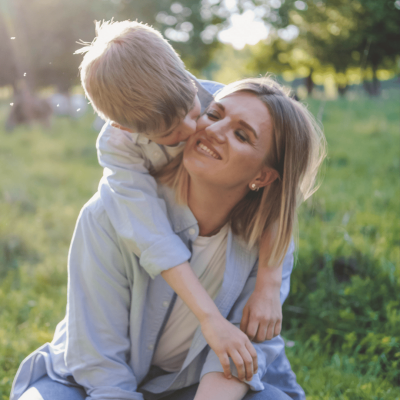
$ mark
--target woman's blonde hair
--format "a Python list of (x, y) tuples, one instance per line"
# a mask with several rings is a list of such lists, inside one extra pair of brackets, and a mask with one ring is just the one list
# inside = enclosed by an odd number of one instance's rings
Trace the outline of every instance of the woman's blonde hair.
[[(278, 172), (279, 176), (274, 182), (258, 191), (249, 191), (245, 196), (233, 209), (230, 214), (230, 223), (233, 232), (243, 237), (251, 247), (258, 243), (263, 235), (269, 235), (274, 239), (269, 254), (268, 266), (276, 266), (282, 262), (290, 243), (297, 218), (297, 206), (313, 194), (317, 189), (316, 179), (318, 170), (326, 154), (326, 143), (324, 134), (312, 115), (304, 105), (291, 98), (288, 93), (280, 85), (269, 77), (245, 79), (225, 86), (216, 96), (216, 101), (235, 93), (242, 92), (252, 93), (266, 105), (273, 122), (273, 145), (265, 159), (265, 164)], [(161, 172), (155, 175), (161, 182), (176, 189), (177, 200), (181, 203), (187, 203), (189, 176), (181, 161), (182, 155), (173, 161)]]

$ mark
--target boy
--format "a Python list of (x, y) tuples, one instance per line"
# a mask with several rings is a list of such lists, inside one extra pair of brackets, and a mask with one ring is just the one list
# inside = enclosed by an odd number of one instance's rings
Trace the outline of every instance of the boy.
[[(242, 333), (222, 317), (215, 305), (190, 268), (190, 252), (172, 229), (166, 215), (165, 204), (156, 194), (156, 182), (148, 172), (163, 167), (183, 149), (183, 143), (195, 132), (197, 119), (202, 111), (212, 100), (212, 96), (222, 85), (207, 81), (199, 82), (186, 71), (181, 60), (161, 34), (150, 27), (136, 22), (125, 21), (96, 23), (97, 37), (92, 44), (78, 51), (85, 54), (81, 67), (81, 80), (87, 96), (98, 114), (108, 121), (99, 136), (97, 143), (99, 162), (104, 168), (104, 175), (99, 185), (99, 192), (108, 215), (119, 237), (128, 243), (133, 252), (140, 257), (140, 263), (152, 278), (161, 273), (163, 277), (197, 317), (206, 340), (219, 357), (226, 376), (231, 376), (227, 359), (234, 352), (238, 351), (237, 343)], [(241, 328), (251, 340), (260, 341), (271, 339), (280, 333), (281, 309), (280, 302), (281, 268), (268, 268), (268, 246), (261, 246), (260, 263), (256, 288), (244, 311)], [(241, 354), (246, 370), (246, 378), (250, 380), (256, 365), (256, 357), (249, 361), (250, 354)], [(221, 331), (230, 331), (231, 340), (222, 340)]]

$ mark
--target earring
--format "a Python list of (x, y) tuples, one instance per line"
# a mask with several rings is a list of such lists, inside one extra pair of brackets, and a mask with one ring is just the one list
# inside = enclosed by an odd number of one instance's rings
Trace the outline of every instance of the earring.
[(258, 188), (254, 182), (251, 186), (251, 190), (256, 191), (256, 193), (259, 189), (259, 186)]

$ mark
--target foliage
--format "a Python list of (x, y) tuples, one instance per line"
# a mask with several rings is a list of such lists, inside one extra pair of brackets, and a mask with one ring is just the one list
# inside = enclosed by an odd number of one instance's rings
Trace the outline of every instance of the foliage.
[(229, 14), (225, 7), (217, 1), (180, 0), (179, 2), (172, 0), (161, 0), (163, 1), (129, 2), (121, 3), (118, 12), (119, 19), (137, 19), (149, 23), (162, 32), (166, 38), (170, 40), (173, 46), (182, 57), (188, 69), (195, 75), (199, 75), (203, 69), (208, 65), (215, 51), (221, 47), (221, 43), (216, 40), (216, 34)]
[(311, 201), (304, 205), (300, 217), (300, 238), (298, 262), (292, 278), (291, 295), (285, 306), (284, 315), (286, 334), (303, 342), (311, 349), (323, 348), (325, 354), (333, 355), (338, 352), (344, 353), (357, 364), (360, 372), (385, 377), (393, 383), (400, 381), (400, 343), (398, 334), (400, 330), (400, 236), (398, 200), (400, 196), (398, 177), (399, 163), (399, 149), (397, 102), (375, 102), (373, 114), (366, 115), (372, 104), (367, 100), (361, 98), (358, 102), (339, 101), (334, 107), (328, 102), (324, 123), (329, 145), (329, 155), (324, 183)]
[(81, 39), (91, 41), (94, 36), (94, 19), (112, 18), (112, 8), (107, 3), (94, 0), (88, 0), (83, 3), (78, 0), (71, 0), (67, 2), (60, 0), (32, 0), (28, 2), (21, 0), (13, 0), (4, 14), (10, 36), (14, 36), (13, 45), (14, 54), (19, 65), (19, 79), (23, 78), (22, 74), (26, 73), (26, 79), (32, 86), (41, 87), (51, 85), (57, 86), (61, 91), (65, 91), (78, 82), (78, 68), (81, 57), (72, 55), (79, 46), (76, 42)]
[[(228, 26), (232, 12), (242, 12), (250, 10), (272, 28), (267, 40), (259, 43), (249, 54), (249, 62), (251, 71), (267, 71), (277, 73), (292, 71), (299, 77), (311, 76), (312, 72), (332, 67), (336, 73), (336, 82), (340, 88), (345, 88), (350, 81), (346, 70), (356, 67), (366, 81), (375, 79), (374, 85), (367, 84), (366, 88), (372, 93), (378, 91), (376, 81), (378, 68), (398, 73), (398, 58), (400, 54), (400, 34), (398, 28), (400, 11), (394, 0), (359, 0), (349, 2), (345, 0), (251, 0), (238, 0), (236, 9), (227, 7), (228, 2), (220, 0), (149, 0), (143, 1), (121, 0), (71, 0), (67, 2), (60, 0), (32, 0), (28, 2), (21, 0), (0, 0), (0, 11), (4, 20), (0, 32), (0, 57), (5, 60), (5, 66), (0, 73), (0, 85), (12, 84), (26, 72), (26, 78), (32, 86), (41, 87), (55, 84), (60, 90), (66, 90), (78, 82), (77, 70), (81, 57), (71, 55), (79, 46), (75, 43), (79, 40), (91, 41), (94, 36), (93, 20), (112, 19), (120, 20), (127, 19), (143, 21), (159, 29), (178, 51), (190, 71), (199, 76), (210, 65), (223, 47), (218, 40), (218, 32)], [(288, 27), (299, 31), (298, 37), (289, 39), (285, 34)], [(16, 36), (11, 46), (7, 37)], [(43, 18), (44, 14), (52, 17)]]
[[(399, 328), (399, 213), (397, 202), (399, 195), (398, 169), (399, 165), (398, 109), (399, 100), (395, 92), (384, 92), (382, 98), (373, 100), (350, 93), (349, 98), (325, 104), (323, 119), (329, 146), (329, 157), (322, 186), (313, 199), (302, 207), (300, 218), (300, 241), (297, 265), (292, 276), (291, 294), (284, 309), (284, 337), (289, 339), (287, 351), (293, 368), (311, 400), (363, 399), (399, 400), (398, 376), (400, 355), (398, 336)], [(17, 129), (10, 135), (1, 130), (0, 166), (2, 173), (0, 186), (0, 399), (7, 400), (13, 378), (20, 363), (30, 352), (51, 339), (56, 325), (64, 317), (66, 301), (66, 265), (68, 249), (75, 221), (82, 206), (96, 190), (101, 171), (97, 163), (94, 145), (97, 133), (91, 129), (92, 115), (76, 122), (57, 118), (50, 132), (42, 132), (39, 127)], [(314, 101), (309, 103), (312, 111), (321, 115), (323, 103)], [(7, 105), (0, 106), (0, 121), (4, 121)]]
[(400, 10), (395, 7), (395, 1), (391, 0), (378, 1), (362, 0), (349, 2), (345, 0), (325, 0), (316, 2), (311, 0), (302, 1), (288, 0), (279, 9), (283, 23), (296, 25), (299, 29), (299, 37), (295, 44), (307, 52), (323, 66), (332, 65), (337, 73), (338, 84), (344, 87), (347, 83), (344, 73), (349, 67), (371, 68), (375, 79), (377, 68), (396, 69), (396, 59), (400, 54), (400, 33), (398, 27), (400, 19)]

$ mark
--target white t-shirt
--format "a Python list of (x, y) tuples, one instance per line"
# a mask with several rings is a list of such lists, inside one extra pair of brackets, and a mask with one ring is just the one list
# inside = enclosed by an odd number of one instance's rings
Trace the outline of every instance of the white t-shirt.
[[(175, 372), (180, 370), (190, 347), (195, 332), (199, 325), (199, 322), (195, 316), (181, 299), (178, 296), (169, 318), (165, 326), (153, 357), (152, 364), (157, 366), (168, 372)], [(193, 270), (197, 277), (212, 299), (215, 299), (221, 287), (225, 269), (228, 225), (225, 225), (216, 235), (209, 237), (203, 237), (199, 236), (193, 243), (192, 256), (190, 263)]]

